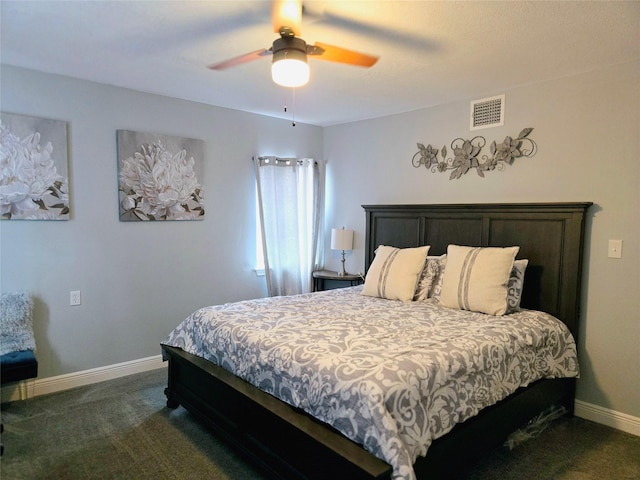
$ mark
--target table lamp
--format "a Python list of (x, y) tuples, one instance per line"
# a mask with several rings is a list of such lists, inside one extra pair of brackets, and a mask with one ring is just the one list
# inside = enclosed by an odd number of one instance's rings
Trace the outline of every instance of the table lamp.
[(343, 228), (341, 229), (332, 229), (331, 242), (331, 250), (342, 250), (341, 254), (342, 256), (341, 260), (342, 264), (341, 271), (337, 274), (341, 276), (347, 275), (345, 268), (345, 250), (352, 250), (353, 242), (353, 238), (354, 230), (348, 230)]

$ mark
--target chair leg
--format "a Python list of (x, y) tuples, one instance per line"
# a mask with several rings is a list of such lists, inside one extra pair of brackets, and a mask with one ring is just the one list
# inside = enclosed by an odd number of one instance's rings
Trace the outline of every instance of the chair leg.
[(20, 400), (25, 400), (27, 397), (27, 382), (25, 381), (21, 381), (18, 385)]

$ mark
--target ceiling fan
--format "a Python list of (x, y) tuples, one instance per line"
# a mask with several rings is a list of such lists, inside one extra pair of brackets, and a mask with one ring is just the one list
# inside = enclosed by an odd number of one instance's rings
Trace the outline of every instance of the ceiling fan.
[(207, 68), (214, 70), (223, 70), (267, 56), (272, 55), (272, 78), (275, 83), (287, 87), (298, 87), (307, 83), (309, 79), (309, 67), (307, 61), (307, 55), (323, 60), (369, 68), (377, 62), (378, 57), (319, 42), (309, 46), (300, 36), (300, 27), (302, 15), (302, 5), (301, 0), (274, 0), (272, 10), (272, 22), (274, 31), (280, 35), (273, 43), (269, 49), (261, 49), (211, 65)]

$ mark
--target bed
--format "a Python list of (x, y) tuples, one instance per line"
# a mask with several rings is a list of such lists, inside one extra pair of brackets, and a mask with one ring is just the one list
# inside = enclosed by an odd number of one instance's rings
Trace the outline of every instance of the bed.
[[(168, 361), (167, 405), (172, 408), (182, 405), (260, 466), (270, 477), (303, 479), (326, 478), (364, 479), (393, 478), (441, 478), (450, 477), (505, 440), (508, 434), (551, 406), (561, 406), (573, 414), (575, 378), (538, 378), (493, 400), (477, 413), (458, 421), (441, 436), (430, 440), (426, 455), (417, 455), (409, 473), (401, 464), (385, 462), (382, 456), (365, 436), (365, 442), (354, 441), (346, 437), (357, 438), (343, 422), (330, 422), (336, 415), (315, 415), (314, 405), (298, 404), (293, 387), (277, 390), (290, 392), (282, 400), (262, 390), (271, 380), (258, 387), (231, 373), (232, 356), (217, 358), (219, 365), (188, 351), (182, 340), (161, 344), (164, 359)], [(520, 302), (524, 315), (531, 311), (547, 313), (563, 322), (574, 339), (578, 336), (581, 275), (586, 213), (591, 203), (543, 204), (401, 205), (365, 205), (366, 223), (365, 268), (375, 267), (376, 250), (381, 244), (409, 251), (428, 244), (430, 258), (440, 258), (453, 245), (484, 247), (506, 247), (518, 245), (517, 260), (528, 260)], [(352, 287), (336, 292), (321, 292), (302, 296), (305, 303), (315, 297), (323, 306), (314, 308), (330, 313), (340, 301), (348, 297), (363, 302), (360, 309), (377, 308), (384, 300), (360, 294), (363, 287)], [(255, 328), (259, 328), (261, 320), (246, 308), (248, 303), (225, 305)], [(409, 302), (395, 302), (396, 318), (408, 318), (415, 314), (404, 310)], [(316, 349), (331, 348), (331, 342), (317, 342)], [(406, 323), (407, 327), (417, 334), (421, 325)], [(285, 329), (280, 332), (284, 344), (289, 342)], [(309, 313), (310, 323), (323, 320)], [(506, 323), (503, 316), (490, 316)], [(430, 305), (424, 309), (446, 308)], [(264, 299), (265, 304), (280, 300)], [(547, 314), (535, 313), (536, 319)]]

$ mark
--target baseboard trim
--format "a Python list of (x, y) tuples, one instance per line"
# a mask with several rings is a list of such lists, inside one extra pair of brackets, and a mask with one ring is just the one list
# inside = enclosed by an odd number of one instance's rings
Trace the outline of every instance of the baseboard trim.
[(640, 437), (640, 418), (588, 403), (576, 399), (575, 404), (575, 415), (581, 418), (611, 427), (621, 431), (635, 435)]
[(62, 391), (78, 387), (92, 384), (161, 368), (166, 368), (167, 364), (162, 361), (162, 356), (158, 355), (140, 359), (72, 373), (47, 378), (23, 381), (2, 388), (2, 401), (13, 401)]

